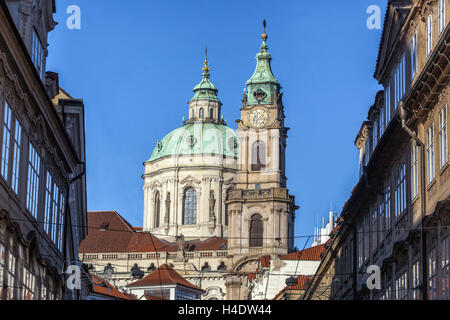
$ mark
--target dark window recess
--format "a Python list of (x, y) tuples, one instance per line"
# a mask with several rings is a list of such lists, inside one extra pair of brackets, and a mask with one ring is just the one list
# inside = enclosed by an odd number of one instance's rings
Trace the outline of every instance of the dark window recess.
[(257, 214), (256, 214), (251, 217), (250, 226), (250, 240), (249, 238), (250, 247), (261, 247), (263, 244), (263, 224), (261, 215)]

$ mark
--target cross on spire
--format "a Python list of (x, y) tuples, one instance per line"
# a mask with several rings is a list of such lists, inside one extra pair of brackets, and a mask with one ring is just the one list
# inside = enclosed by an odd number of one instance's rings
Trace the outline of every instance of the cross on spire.
[(261, 36), (262, 40), (265, 42), (267, 40), (268, 36), (266, 33), (266, 28), (267, 24), (265, 19), (264, 18), (263, 23), (264, 32)]
[(209, 72), (210, 70), (210, 68), (208, 66), (207, 51), (207, 45), (205, 48), (205, 57), (204, 66), (202, 70), (205, 72)]

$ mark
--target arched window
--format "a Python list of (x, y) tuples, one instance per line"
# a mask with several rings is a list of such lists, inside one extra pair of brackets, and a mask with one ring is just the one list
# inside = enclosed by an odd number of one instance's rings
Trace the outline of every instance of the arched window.
[(196, 193), (194, 189), (190, 188), (185, 191), (184, 196), (183, 218), (183, 224), (186, 225), (192, 225), (196, 224), (196, 214), (197, 204)]
[(199, 112), (199, 116), (202, 120), (204, 117), (204, 109), (202, 108), (200, 108)]
[(154, 227), (157, 228), (160, 226), (160, 195), (158, 191), (155, 196), (155, 200), (154, 215)]
[(261, 247), (263, 244), (263, 224), (261, 215), (257, 214), (256, 214), (251, 217), (250, 224), (249, 236), (250, 235), (249, 239), (250, 247)]
[(252, 149), (252, 171), (259, 171), (265, 168), (266, 162), (266, 146), (264, 142), (262, 141), (258, 141), (253, 144)]
[(212, 120), (214, 117), (214, 112), (212, 108), (210, 110), (210, 114), (209, 116)]

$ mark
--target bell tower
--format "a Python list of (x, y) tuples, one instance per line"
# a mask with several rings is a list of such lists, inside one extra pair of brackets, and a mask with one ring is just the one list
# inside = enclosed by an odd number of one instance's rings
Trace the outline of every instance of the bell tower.
[(256, 55), (257, 63), (255, 71), (246, 84), (247, 88), (242, 101), (241, 118), (237, 120), (238, 128), (239, 151), (238, 156), (238, 169), (235, 189), (229, 192), (227, 204), (230, 218), (230, 227), (229, 254), (238, 255), (284, 254), (293, 248), (294, 218), (296, 207), (294, 197), (290, 195), (286, 186), (285, 163), (286, 141), (289, 128), (285, 127), (284, 121), (285, 117), (280, 84), (274, 76), (271, 67), (271, 58), (267, 44), (266, 24), (264, 20), (264, 30), (260, 52)]

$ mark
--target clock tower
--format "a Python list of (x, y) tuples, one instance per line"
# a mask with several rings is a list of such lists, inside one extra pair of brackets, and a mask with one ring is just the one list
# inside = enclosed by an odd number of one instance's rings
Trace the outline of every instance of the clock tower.
[(266, 24), (264, 20), (264, 32), (261, 37), (263, 42), (256, 57), (257, 61), (256, 69), (252, 77), (247, 81), (241, 111), (241, 119), (237, 120), (239, 145), (238, 160), (238, 169), (235, 188), (228, 193), (227, 207), (230, 221), (229, 248), (229, 255), (259, 256), (263, 254), (277, 255), (286, 253), (294, 247), (294, 218), (296, 207), (294, 197), (290, 195), (286, 185), (285, 158), (287, 133), (289, 129), (285, 127), (284, 121), (285, 117), (280, 84), (274, 76), (271, 69), (271, 58), (267, 44), (268, 37), (265, 31)]

